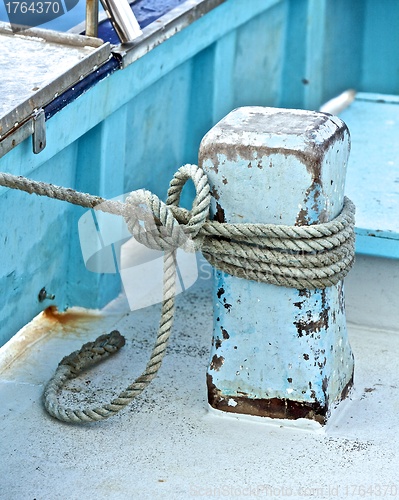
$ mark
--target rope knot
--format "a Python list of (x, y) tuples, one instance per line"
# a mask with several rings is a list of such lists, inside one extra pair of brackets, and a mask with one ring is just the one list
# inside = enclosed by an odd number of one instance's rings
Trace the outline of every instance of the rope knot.
[[(147, 190), (142, 189), (131, 192), (125, 201), (123, 215), (129, 230), (135, 239), (149, 248), (158, 250), (171, 251), (182, 248), (186, 251), (192, 252), (201, 248), (203, 238), (199, 234), (208, 217), (210, 204), (210, 188), (206, 174), (197, 165), (184, 165), (175, 174), (170, 183), (166, 203), (162, 202), (156, 195)], [(193, 182), (196, 192), (191, 211), (178, 206), (183, 187), (190, 178)]]
[(102, 335), (93, 342), (89, 342), (83, 345), (81, 349), (70, 354), (64, 357), (59, 364), (61, 365), (65, 365), (70, 369), (71, 378), (77, 375), (89, 366), (93, 365), (113, 354), (118, 350), (125, 345), (125, 339), (116, 329), (109, 334)]

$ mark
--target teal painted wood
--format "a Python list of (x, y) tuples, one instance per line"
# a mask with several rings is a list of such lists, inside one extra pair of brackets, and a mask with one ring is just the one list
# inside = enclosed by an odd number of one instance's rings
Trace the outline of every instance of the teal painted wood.
[(327, 1), (325, 15), (325, 34), (322, 73), (323, 87), (322, 100), (325, 101), (347, 89), (360, 89), (362, 75), (363, 61), (364, 26), (367, 15), (364, 0), (352, 0), (348, 2), (344, 0)]
[[(110, 199), (124, 192), (124, 174), (126, 162), (126, 139), (123, 135), (115, 131), (126, 131), (127, 107), (123, 106), (109, 117), (91, 130), (84, 139), (83, 146), (78, 148), (78, 155), (77, 164), (84, 166), (76, 171), (75, 186), (79, 191), (88, 192), (95, 192), (105, 198)], [(80, 241), (77, 229), (78, 225), (78, 220), (83, 213), (82, 209), (73, 209), (71, 216), (71, 223), (70, 243), (72, 251), (67, 272), (68, 276), (68, 303), (75, 303), (76, 299), (84, 306), (93, 307), (93, 293), (95, 293), (95, 304), (105, 304), (114, 298), (120, 291), (120, 278), (118, 274), (113, 275), (107, 274), (88, 272), (85, 267), (80, 252)], [(80, 138), (79, 143), (83, 142)]]
[(296, 108), (317, 109), (321, 104), (349, 88), (364, 92), (399, 93), (399, 39), (397, 35), (399, 31), (399, 4), (394, 0), (384, 0), (380, 2), (372, 0), (292, 0), (288, 4), (287, 34), (284, 58), (284, 78), (280, 106)]
[[(377, 9), (373, 0), (322, 0), (228, 0), (127, 67), (102, 80), (47, 121), (47, 147), (38, 155), (32, 155), (30, 138), (0, 159), (0, 170), (89, 191), (95, 194), (115, 196), (136, 188), (145, 187), (164, 197), (169, 180), (176, 168), (185, 162), (196, 162), (200, 140), (213, 125), (233, 108), (246, 105), (315, 108), (348, 86), (364, 90), (398, 92), (396, 35), (399, 31), (398, 5), (390, 0), (378, 3)], [(3, 221), (0, 226), (0, 249), (2, 261), (0, 272), (1, 293), (5, 297), (0, 306), (0, 343), (4, 342), (39, 311), (51, 302), (38, 303), (37, 294), (43, 286), (56, 295), (55, 303), (61, 308), (73, 305), (100, 307), (120, 290), (119, 276), (90, 274), (83, 266), (77, 234), (76, 222), (83, 213), (82, 209), (0, 188), (0, 207)], [(182, 203), (188, 206), (192, 191), (186, 188)], [(384, 37), (393, 43), (382, 46)]]
[(399, 60), (398, 56), (399, 50), (399, 3), (395, 0), (385, 0), (382, 2), (377, 2), (373, 0), (367, 0), (365, 10), (366, 14), (364, 28), (362, 62), (362, 74), (361, 85), (356, 89), (366, 92), (375, 92), (389, 94), (399, 94)]
[[(46, 199), (38, 201), (36, 197), (10, 191), (2, 190), (0, 199), (1, 223), (0, 243), (1, 265), (0, 287), (1, 291), (0, 312), (0, 343), (6, 341), (21, 327), (28, 322), (45, 307), (52, 302), (39, 303), (38, 298), (39, 291), (45, 286), (49, 293), (54, 293), (58, 304), (67, 305), (68, 276), (67, 271), (69, 264), (70, 254), (75, 250), (70, 245), (71, 221), (71, 209), (67, 204), (59, 203)], [(40, 170), (31, 171), (31, 178), (43, 180), (52, 180), (57, 171), (57, 182), (66, 185), (74, 185), (77, 143), (73, 143), (54, 156), (51, 162), (45, 163)], [(26, 156), (30, 155), (31, 144), (24, 144), (19, 149), (28, 149)], [(18, 168), (13, 171), (20, 172)], [(16, 155), (15, 149), (12, 155)]]
[[(251, 99), (264, 104), (275, 105), (281, 78), (281, 56), (285, 33), (285, 2), (254, 0), (244, 8), (242, 2), (227, 2), (153, 50), (133, 64), (103, 80), (47, 121), (47, 148), (39, 155), (32, 155), (31, 141), (27, 140), (0, 159), (0, 170), (107, 196), (115, 196), (137, 188), (147, 188), (164, 197), (171, 177), (178, 166), (187, 162), (196, 162), (199, 143), (205, 133), (224, 112)], [(73, 305), (101, 307), (120, 291), (119, 275), (97, 275), (84, 269), (78, 238), (77, 221), (85, 210), (58, 202), (0, 188), (0, 208), (3, 214), (10, 214), (1, 229), (1, 254), (5, 259), (0, 279), (5, 298), (0, 305), (1, 326), (0, 343), (4, 342), (36, 314), (53, 302), (38, 303), (37, 296), (43, 286), (57, 297), (54, 302), (61, 309)], [(232, 51), (224, 63), (229, 69), (222, 79), (219, 64), (226, 50)], [(261, 65), (248, 63), (247, 47)], [(264, 46), (264, 54), (259, 60), (259, 39)], [(268, 43), (273, 44), (273, 51), (269, 55)], [(184, 195), (188, 206), (190, 192)]]
[(304, 107), (308, 109), (316, 109), (324, 99), (323, 70), (325, 63), (324, 59), (325, 53), (325, 48), (328, 42), (325, 31), (327, 23), (326, 12), (326, 0), (308, 0), (307, 13), (306, 46), (306, 61), (304, 77), (302, 81), (304, 85)]

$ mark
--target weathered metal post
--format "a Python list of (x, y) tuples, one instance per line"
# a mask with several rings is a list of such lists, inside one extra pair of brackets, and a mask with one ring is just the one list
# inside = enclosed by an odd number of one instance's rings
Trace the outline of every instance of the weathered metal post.
[[(297, 289), (246, 280), (216, 270), (214, 281), (214, 327), (211, 357), (207, 378), (209, 403), (212, 407), (228, 412), (286, 419), (309, 418), (325, 424), (332, 404), (345, 397), (353, 381), (353, 356), (347, 337), (343, 283), (322, 289)], [(340, 213), (343, 206), (346, 166), (350, 148), (350, 140), (347, 126), (336, 117), (317, 112), (255, 107), (235, 109), (207, 133), (201, 144), (199, 162), (208, 175), (212, 193), (211, 217), (220, 222), (236, 223), (241, 222), (304, 225), (330, 221)]]

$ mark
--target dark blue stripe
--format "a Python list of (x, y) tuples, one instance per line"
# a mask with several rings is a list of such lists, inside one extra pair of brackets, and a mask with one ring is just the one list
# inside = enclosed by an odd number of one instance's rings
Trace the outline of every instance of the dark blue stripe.
[(113, 57), (94, 72), (90, 74), (85, 78), (77, 83), (71, 88), (56, 98), (44, 108), (46, 120), (51, 117), (94, 85), (111, 74), (119, 68), (119, 63), (116, 58)]

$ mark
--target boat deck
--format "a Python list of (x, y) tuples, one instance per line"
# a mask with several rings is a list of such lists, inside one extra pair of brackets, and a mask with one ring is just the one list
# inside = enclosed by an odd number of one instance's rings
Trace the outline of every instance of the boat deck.
[[(82, 212), (0, 188), (3, 218), (1, 287), (6, 291), (0, 309), (1, 322), (0, 343), (8, 341), (0, 350), (1, 479), (0, 500), (194, 498), (398, 498), (399, 330), (397, 299), (399, 292), (398, 145), (398, 86), (398, 2), (353, 2), (288, 2), (281, 0), (172, 0), (133, 3), (143, 31), (142, 37), (122, 47), (107, 21), (101, 24), (99, 36), (108, 44), (71, 34), (21, 35), (0, 24), (2, 55), (10, 72), (0, 77), (7, 98), (0, 108), (0, 144), (1, 170), (86, 191), (109, 198), (140, 187), (163, 193), (176, 166), (196, 161), (199, 142), (208, 129), (233, 108), (250, 105), (316, 109), (327, 99), (348, 88), (359, 91), (341, 116), (350, 128), (353, 142), (345, 193), (357, 204), (357, 261), (345, 283), (349, 337), (355, 357), (354, 387), (323, 428), (314, 421), (283, 421), (226, 414), (208, 408), (206, 374), (213, 330), (210, 267), (200, 260), (200, 276), (194, 286), (178, 296), (175, 323), (166, 358), (156, 379), (129, 407), (108, 421), (83, 425), (63, 424), (46, 414), (42, 401), (43, 389), (62, 358), (103, 333), (116, 328), (127, 338), (126, 346), (116, 355), (69, 384), (62, 397), (73, 406), (95, 405), (109, 401), (141, 373), (149, 356), (159, 321), (160, 305), (131, 312), (123, 294), (101, 310), (70, 308), (63, 314), (50, 307), (43, 312), (37, 295), (44, 286), (55, 295), (60, 310), (71, 304), (100, 307), (119, 291), (119, 276), (88, 272), (82, 262), (76, 228)], [(36, 71), (20, 71), (27, 52)], [(65, 65), (60, 69), (58, 61), (62, 55)], [(53, 52), (52, 60), (42, 55)]]
[[(399, 440), (397, 421), (399, 409), (399, 376), (396, 360), (399, 356), (399, 332), (349, 324), (349, 335), (355, 357), (355, 386), (348, 399), (337, 408), (324, 428), (314, 422), (300, 420), (293, 425), (258, 417), (239, 418), (208, 409), (205, 377), (212, 335), (212, 314), (210, 268), (200, 260), (200, 277), (193, 287), (178, 296), (175, 323), (167, 354), (157, 378), (131, 405), (113, 418), (96, 424), (76, 425), (63, 424), (47, 415), (42, 404), (43, 387), (53, 373), (61, 358), (101, 334), (117, 327), (127, 340), (126, 346), (116, 355), (69, 384), (63, 399), (71, 404), (95, 404), (107, 401), (141, 372), (149, 355), (159, 318), (159, 305), (129, 313), (126, 300), (122, 295), (102, 311), (71, 310), (58, 315), (51, 309), (37, 317), (0, 350), (1, 449), (5, 458), (0, 465), (2, 481), (0, 498), (14, 499), (85, 498), (89, 499), (162, 498), (232, 498), (265, 497), (318, 498), (399, 497)], [(356, 285), (348, 280), (348, 294), (354, 293)]]

